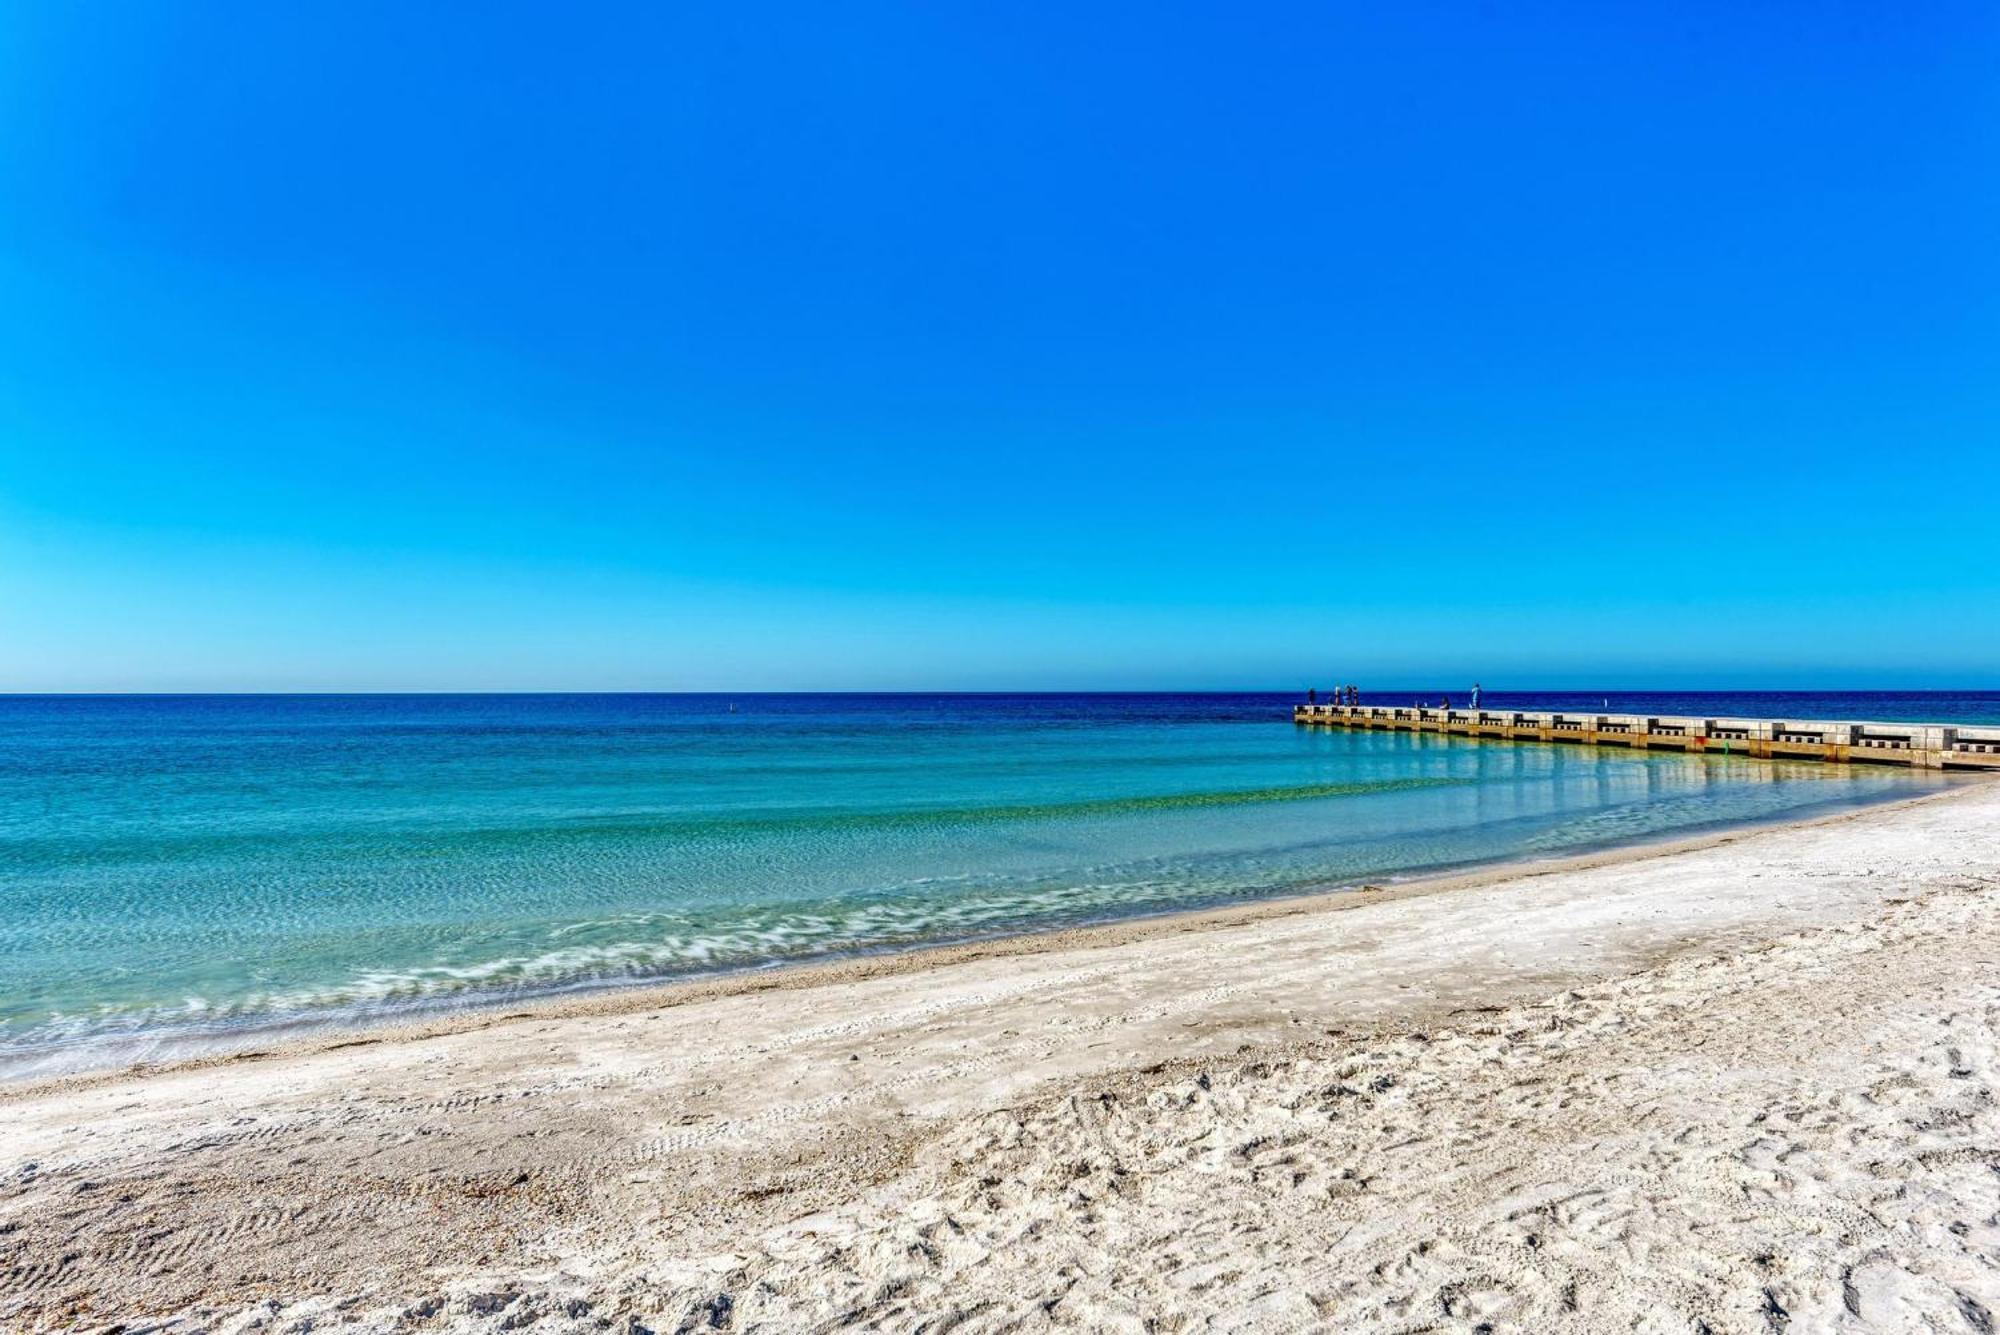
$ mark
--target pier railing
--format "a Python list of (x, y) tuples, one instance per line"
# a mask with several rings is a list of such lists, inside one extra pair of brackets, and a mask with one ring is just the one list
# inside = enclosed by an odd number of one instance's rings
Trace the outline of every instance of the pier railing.
[(1685, 717), (1582, 711), (1530, 711), (1301, 703), (1293, 711), (1296, 724), (1450, 734), (1518, 740), (1746, 755), (1751, 757), (1900, 764), (1926, 768), (2000, 769), (2000, 728), (1909, 723)]

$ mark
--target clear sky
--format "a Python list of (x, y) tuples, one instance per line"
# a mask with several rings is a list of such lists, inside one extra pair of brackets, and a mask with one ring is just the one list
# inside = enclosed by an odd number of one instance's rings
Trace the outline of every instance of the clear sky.
[(791, 688), (1240, 687), (1363, 684), (1945, 686), (2000, 682), (2000, 7), (1966, 5), (773, 5), (50, 4), (0, 3), (0, 689)]

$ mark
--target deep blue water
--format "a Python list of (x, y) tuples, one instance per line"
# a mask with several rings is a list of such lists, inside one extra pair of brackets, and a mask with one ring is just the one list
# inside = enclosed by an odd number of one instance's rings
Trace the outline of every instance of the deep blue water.
[[(1293, 728), (1289, 695), (853, 696), (580, 696), (0, 697), (0, 1073), (49, 1070), (181, 1052), (267, 1033), (570, 988), (780, 963), (1345, 885), (1480, 861), (1533, 856), (1903, 796), (1947, 780), (1910, 772)], [(2000, 722), (2000, 695), (1518, 694), (1492, 692), (1490, 704), (1678, 713)], [(1370, 703), (1438, 698), (1435, 690), (1367, 693)]]

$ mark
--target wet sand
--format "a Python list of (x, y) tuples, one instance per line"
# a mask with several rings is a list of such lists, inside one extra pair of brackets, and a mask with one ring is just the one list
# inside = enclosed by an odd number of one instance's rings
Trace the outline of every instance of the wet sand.
[(1802, 1328), (1977, 1329), (1999, 1311), (2000, 1117), (1990, 1098), (2000, 989), (2000, 784), (1804, 823), (1400, 886), (570, 1001), (176, 1067), (0, 1089), (0, 1324), (35, 1329), (164, 1318), (170, 1329), (939, 1329), (1475, 1329), (1771, 1329), (1779, 1312)]

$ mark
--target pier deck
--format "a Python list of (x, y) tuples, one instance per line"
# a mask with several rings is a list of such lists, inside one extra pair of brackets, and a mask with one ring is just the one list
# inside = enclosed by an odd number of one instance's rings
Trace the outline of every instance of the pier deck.
[(1846, 722), (1638, 715), (1601, 712), (1540, 712), (1519, 710), (1323, 704), (1300, 704), (1292, 711), (1295, 723), (1303, 725), (1435, 733), (1496, 739), (1741, 755), (1759, 758), (1893, 764), (1925, 768), (2000, 769), (2000, 726), (1985, 727), (1883, 722)]

